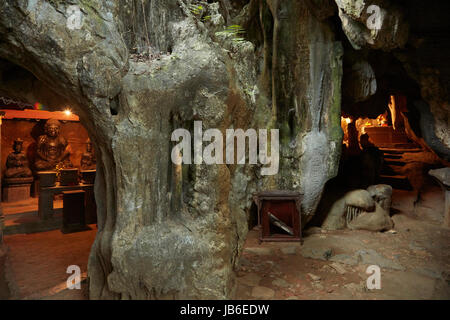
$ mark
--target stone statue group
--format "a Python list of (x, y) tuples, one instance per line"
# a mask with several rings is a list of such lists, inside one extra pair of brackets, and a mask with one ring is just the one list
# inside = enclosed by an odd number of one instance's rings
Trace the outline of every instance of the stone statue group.
[[(70, 160), (70, 148), (65, 138), (60, 134), (61, 124), (59, 120), (55, 119), (48, 119), (45, 125), (45, 133), (38, 137), (37, 144), (36, 160), (34, 165), (37, 171), (54, 170), (58, 168), (71, 168), (73, 165)], [(23, 151), (23, 140), (17, 137), (13, 144), (13, 151), (7, 156), (6, 164), (5, 179), (10, 180), (21, 178), (30, 178), (32, 174), (27, 157)], [(86, 150), (81, 157), (80, 166), (81, 170), (88, 170), (95, 169), (96, 165), (96, 161), (91, 142), (88, 138)]]

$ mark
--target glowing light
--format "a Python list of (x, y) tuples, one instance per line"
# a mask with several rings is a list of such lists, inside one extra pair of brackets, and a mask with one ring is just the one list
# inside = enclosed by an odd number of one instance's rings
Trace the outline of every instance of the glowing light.
[(388, 126), (388, 122), (387, 118), (384, 114), (380, 114), (377, 118), (376, 120), (377, 120), (379, 126)]
[(38, 102), (37, 101), (34, 105), (34, 110), (45, 110), (45, 109), (44, 105)]
[(346, 118), (345, 117), (341, 117), (341, 121), (345, 121), (345, 122), (347, 125), (351, 123), (352, 121), (352, 119), (350, 117)]
[(70, 116), (72, 113), (73, 112), (69, 109), (65, 109), (67, 110), (64, 110), (64, 112), (66, 116)]

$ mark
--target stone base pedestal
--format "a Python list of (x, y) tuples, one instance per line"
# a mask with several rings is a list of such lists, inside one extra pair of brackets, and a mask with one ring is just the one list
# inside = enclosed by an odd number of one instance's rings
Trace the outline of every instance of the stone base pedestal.
[(26, 200), (30, 198), (30, 195), (31, 183), (27, 184), (9, 185), (3, 187), (3, 201), (8, 202), (13, 202), (17, 201)]

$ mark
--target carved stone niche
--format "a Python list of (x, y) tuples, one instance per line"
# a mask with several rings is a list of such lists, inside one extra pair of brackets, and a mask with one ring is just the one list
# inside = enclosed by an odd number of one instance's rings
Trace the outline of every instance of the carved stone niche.
[(257, 206), (258, 214), (258, 223), (260, 226), (260, 242), (265, 241), (278, 241), (276, 242), (287, 241), (302, 242), (301, 231), (301, 204), (302, 194), (297, 192), (289, 191), (265, 191), (253, 194), (253, 198)]

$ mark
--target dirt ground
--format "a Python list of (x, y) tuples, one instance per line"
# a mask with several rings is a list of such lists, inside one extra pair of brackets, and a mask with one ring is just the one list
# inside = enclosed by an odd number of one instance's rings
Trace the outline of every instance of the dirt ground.
[[(450, 230), (441, 226), (443, 211), (443, 192), (437, 186), (422, 194), (420, 201), (415, 204), (412, 192), (394, 191), (392, 207), (395, 233), (390, 232), (378, 233), (363, 231), (326, 231), (319, 228), (311, 228), (304, 231), (304, 244), (294, 243), (259, 243), (259, 232), (257, 228), (249, 232), (240, 263), (237, 280), (235, 299), (418, 299), (450, 299)], [(93, 224), (92, 230), (64, 235), (58, 230), (46, 232), (5, 236), (5, 243), (9, 248), (6, 278), (11, 283), (12, 299), (87, 299), (87, 281), (82, 281), (81, 290), (68, 290), (66, 284), (68, 276), (66, 272), (67, 266), (75, 264), (80, 266), (83, 280), (86, 276), (88, 255), (97, 230)], [(367, 275), (366, 270), (369, 265), (378, 265), (381, 270), (381, 289), (368, 290), (366, 286)]]
[[(411, 192), (395, 191), (393, 196), (392, 211), (395, 224), (394, 232), (343, 231), (326, 231), (319, 228), (311, 228), (304, 232), (304, 244), (266, 242), (259, 244), (259, 232), (258, 227), (250, 231), (245, 246), (238, 273), (236, 299), (370, 299), (450, 299), (450, 229), (441, 227), (443, 212), (444, 193), (437, 187), (433, 187), (421, 196), (421, 200), (414, 205), (414, 198)], [(365, 273), (369, 265), (378, 265), (381, 271), (381, 289), (368, 290), (366, 283), (371, 274)]]

